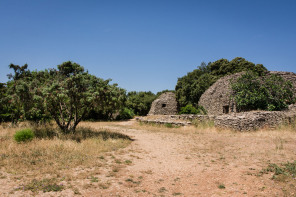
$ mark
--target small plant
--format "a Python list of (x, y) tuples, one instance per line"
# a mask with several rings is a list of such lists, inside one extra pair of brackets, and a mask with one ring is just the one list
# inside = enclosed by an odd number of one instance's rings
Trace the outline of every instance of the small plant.
[(173, 128), (173, 124), (171, 123), (165, 123), (164, 126), (168, 128)]
[(272, 177), (272, 179), (282, 182), (284, 182), (289, 178), (295, 178), (296, 176), (296, 161), (295, 161), (291, 163), (289, 162), (285, 163), (280, 166), (279, 166), (276, 164), (269, 164), (268, 168), (261, 171), (260, 173), (263, 174), (267, 174), (268, 172), (272, 172), (274, 173)]
[(182, 195), (182, 193), (178, 192), (176, 192), (171, 195), (176, 196)]
[(99, 181), (97, 177), (91, 176), (90, 179), (91, 182), (98, 182)]
[(32, 130), (30, 129), (22, 129), (24, 130), (20, 130), (15, 133), (14, 138), (16, 142), (21, 143), (19, 142), (24, 142), (31, 141), (34, 137), (35, 136)]
[(60, 191), (64, 189), (64, 185), (62, 184), (57, 184), (55, 179), (44, 179), (40, 181), (39, 181), (35, 179), (31, 181), (32, 182), (19, 188), (18, 189), (18, 190), (22, 189), (25, 190), (29, 190), (33, 192), (33, 193), (37, 193), (39, 191), (48, 192), (52, 192), (50, 191), (56, 192)]
[(129, 160), (125, 160), (126, 165), (127, 164), (131, 164), (133, 162)]
[(226, 188), (224, 184), (219, 184), (218, 187), (220, 189), (225, 189)]
[(107, 182), (105, 183), (100, 183), (99, 186), (100, 189), (108, 189), (110, 187), (111, 183)]
[(168, 190), (164, 187), (162, 187), (157, 191), (160, 193), (166, 192)]

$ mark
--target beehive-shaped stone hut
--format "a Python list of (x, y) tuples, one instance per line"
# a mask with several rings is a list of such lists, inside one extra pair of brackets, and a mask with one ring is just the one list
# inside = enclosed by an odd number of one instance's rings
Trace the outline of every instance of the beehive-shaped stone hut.
[[(198, 103), (198, 105), (203, 106), (206, 110), (209, 115), (221, 115), (230, 113), (237, 112), (235, 102), (230, 97), (232, 93), (231, 86), (231, 81), (235, 81), (245, 72), (241, 72), (223, 77), (220, 79), (215, 83), (207, 90), (205, 92), (201, 97)], [(279, 75), (286, 80), (291, 81), (294, 87), (294, 93), (296, 96), (296, 74), (292, 72), (279, 72), (271, 71), (273, 72), (269, 72), (269, 74), (275, 74)]]
[(149, 115), (173, 115), (177, 114), (177, 103), (175, 94), (172, 92), (166, 92), (162, 94), (157, 98), (157, 99), (152, 102), (151, 108), (148, 114)]
[(209, 88), (205, 91), (205, 92), (200, 98), (198, 105), (203, 106), (209, 115), (218, 115), (227, 114), (232, 112), (236, 112), (236, 109), (234, 101), (230, 99), (231, 93), (232, 95), (231, 86), (231, 82), (232, 80), (236, 80), (241, 76), (242, 76), (243, 72), (239, 73), (238, 73), (226, 76), (221, 78), (217, 81)]

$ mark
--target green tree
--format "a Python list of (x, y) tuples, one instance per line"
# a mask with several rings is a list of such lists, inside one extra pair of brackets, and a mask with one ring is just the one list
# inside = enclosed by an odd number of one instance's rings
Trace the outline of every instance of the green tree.
[(27, 69), (28, 65), (21, 66), (10, 64), (9, 67), (14, 70), (14, 73), (7, 76), (11, 79), (7, 84), (7, 94), (5, 99), (9, 101), (8, 112), (9, 116), (13, 123), (17, 122), (19, 120), (29, 120), (37, 122), (48, 120), (49, 118), (48, 114), (45, 113), (45, 108), (43, 104), (43, 97), (42, 93), (41, 88), (44, 82), (49, 76), (48, 72), (40, 71), (41, 72), (34, 71), (32, 72)]
[(196, 69), (184, 76), (178, 79), (177, 84), (175, 89), (176, 91), (176, 95), (179, 106), (179, 108), (184, 107), (189, 104), (193, 105), (194, 107), (198, 108), (197, 104), (202, 94), (212, 85), (219, 79), (224, 76), (235, 73), (245, 71), (253, 71), (259, 75), (263, 75), (267, 70), (261, 63), (256, 65), (253, 63), (248, 61), (241, 57), (237, 57), (230, 61), (226, 59), (221, 59), (216, 61), (212, 63), (211, 62), (207, 64), (203, 61), (200, 66)]
[(139, 92), (131, 91), (133, 92), (129, 92), (127, 95), (126, 107), (133, 110), (136, 115), (140, 115), (143, 116), (147, 115), (150, 109), (152, 102), (156, 99), (156, 95), (153, 93), (149, 91), (150, 92)]
[(107, 81), (102, 81), (103, 84), (98, 85), (105, 88), (104, 89), (99, 95), (94, 102), (94, 108), (89, 112), (85, 118), (85, 119), (92, 120), (100, 120), (98, 119), (108, 120), (116, 118), (117, 117), (114, 117), (115, 114), (123, 109), (125, 105), (126, 99), (126, 90), (121, 88), (116, 84), (109, 85), (110, 80), (105, 80)]
[(0, 83), (0, 122), (8, 121), (9, 119), (10, 113), (9, 115), (8, 106), (7, 91), (7, 87), (5, 83)]
[(243, 75), (236, 81), (232, 83), (233, 96), (235, 100), (237, 107), (239, 111), (259, 110), (271, 110), (269, 111), (281, 110), (287, 108), (289, 104), (295, 103), (295, 98), (293, 94), (293, 88), (291, 82), (284, 80), (281, 76), (270, 74), (260, 76), (256, 73), (252, 72), (248, 72)]
[(63, 133), (68, 133), (73, 132), (74, 134), (76, 128), (79, 123), (94, 106), (94, 102), (100, 102), (101, 95), (105, 91), (108, 84), (109, 80), (105, 81), (102, 79), (96, 77), (85, 72), (83, 67), (78, 64), (69, 61), (57, 66), (58, 70), (53, 69), (49, 71), (50, 75), (44, 83), (42, 88), (42, 92), (45, 106), (47, 110), (59, 126)]
[(22, 66), (11, 64), (9, 66), (10, 69), (13, 69), (14, 73), (8, 74), (10, 81), (8, 81), (7, 86), (7, 91), (5, 100), (8, 102), (7, 108), (7, 114), (12, 122), (14, 124), (15, 124), (20, 120), (25, 119), (25, 112), (29, 109), (29, 105), (31, 102), (29, 90), (29, 86), (26, 82), (25, 79), (29, 77), (30, 73), (31, 72), (27, 69), (28, 65), (26, 64)]

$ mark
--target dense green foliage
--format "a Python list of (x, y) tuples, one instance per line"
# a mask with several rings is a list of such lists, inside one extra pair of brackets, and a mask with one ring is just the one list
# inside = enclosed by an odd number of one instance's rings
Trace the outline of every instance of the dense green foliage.
[(132, 119), (134, 116), (134, 112), (132, 110), (125, 107), (126, 108), (124, 108), (119, 111), (119, 115), (115, 118), (118, 120), (125, 120)]
[(21, 142), (25, 142), (30, 141), (34, 138), (34, 134), (32, 130), (30, 129), (22, 129), (24, 130), (20, 130), (15, 133), (14, 137), (15, 141), (20, 143)]
[(6, 84), (2, 83), (0, 83), (0, 122), (8, 121), (12, 118), (10, 118), (11, 114), (8, 113), (9, 109), (9, 101), (7, 95), (7, 89)]
[(267, 110), (271, 111), (280, 110), (287, 108), (289, 104), (295, 103), (295, 98), (293, 94), (293, 88), (291, 82), (285, 80), (281, 77), (277, 75), (271, 74), (266, 75), (259, 77), (258, 74), (252, 72), (248, 72), (241, 76), (237, 81), (232, 83), (232, 89), (234, 94), (234, 98), (239, 111), (257, 110), (258, 109), (263, 110)]
[(199, 99), (204, 92), (214, 83), (220, 78), (227, 75), (243, 71), (252, 71), (257, 73), (260, 75), (266, 71), (266, 68), (261, 64), (256, 65), (253, 63), (248, 61), (240, 57), (238, 57), (230, 61), (226, 59), (221, 59), (214, 62), (206, 64), (207, 63), (202, 62), (200, 66), (196, 69), (184, 76), (179, 78), (175, 89), (176, 93), (177, 100), (180, 108), (184, 107), (188, 104), (192, 104), (196, 108), (199, 100)]
[(78, 64), (69, 61), (57, 66), (57, 69), (47, 69), (43, 71), (28, 71), (27, 65), (21, 66), (11, 64), (10, 66), (15, 72), (9, 75), (10, 81), (5, 85), (0, 85), (0, 94), (5, 96), (0, 99), (1, 115), (1, 121), (6, 117), (14, 123), (16, 123), (21, 120), (29, 120), (37, 122), (45, 121), (53, 118), (63, 133), (74, 132), (79, 122), (90, 114), (92, 110), (97, 113), (106, 114), (110, 116), (115, 112), (119, 111), (124, 105), (126, 98), (125, 90), (117, 87), (117, 84), (109, 85), (110, 80), (104, 80), (92, 75), (85, 71), (83, 67)]
[(144, 116), (148, 114), (151, 107), (152, 102), (156, 99), (162, 94), (166, 92), (175, 92), (172, 90), (165, 90), (158, 92), (155, 94), (150, 91), (146, 92), (143, 91), (137, 92), (136, 91), (128, 92), (127, 97), (126, 103), (126, 107), (132, 110), (136, 114), (134, 115)]
[[(11, 64), (8, 66), (14, 71), (8, 75), (10, 80), (6, 83), (0, 83), (0, 122), (5, 121), (10, 121), (14, 124), (24, 120), (33, 121), (38, 124), (51, 120), (55, 120), (61, 131), (65, 134), (74, 133), (79, 122), (83, 120), (94, 120), (127, 119), (131, 118), (135, 115), (147, 115), (151, 107), (152, 102), (163, 93), (170, 90), (165, 90), (155, 94), (151, 92), (137, 92), (133, 91), (128, 93), (116, 84), (110, 84), (111, 79), (105, 80), (97, 77), (88, 73), (83, 67), (76, 63), (68, 61), (63, 63), (52, 69), (47, 69), (40, 71), (30, 71), (27, 64), (22, 66)], [(181, 114), (205, 114), (204, 109), (197, 105), (200, 97), (210, 86), (220, 78), (226, 75), (243, 71), (252, 71), (255, 75), (251, 74), (245, 75), (238, 83), (233, 85), (233, 90), (238, 94), (235, 98), (241, 111), (248, 108), (257, 109), (279, 110), (288, 107), (286, 106), (296, 100), (292, 95), (291, 84), (276, 76), (272, 75), (265, 76), (263, 81), (257, 76), (263, 76), (266, 70), (264, 66), (260, 64), (257, 65), (242, 58), (236, 58), (230, 61), (223, 59), (207, 64), (203, 63), (196, 69), (179, 79), (176, 86), (176, 95)], [(57, 135), (48, 130), (37, 131), (38, 136), (49, 135)]]
[(150, 92), (139, 92), (131, 91), (133, 92), (129, 92), (127, 95), (126, 107), (133, 110), (136, 115), (138, 115), (142, 116), (147, 115), (150, 109), (151, 105), (151, 104), (157, 97), (155, 94), (149, 91)]
[(181, 107), (179, 114), (206, 114), (205, 109), (204, 111), (203, 107), (200, 107), (196, 108), (192, 105), (191, 104), (187, 104), (185, 107)]

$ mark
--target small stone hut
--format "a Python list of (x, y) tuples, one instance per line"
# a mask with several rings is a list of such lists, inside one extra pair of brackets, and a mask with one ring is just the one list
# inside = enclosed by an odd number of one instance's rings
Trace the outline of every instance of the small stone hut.
[(166, 92), (162, 94), (157, 98), (157, 99), (152, 102), (151, 108), (148, 114), (149, 115), (173, 115), (177, 114), (177, 103), (175, 93), (171, 92)]
[[(234, 100), (232, 100), (230, 96), (232, 95), (231, 85), (231, 81), (235, 81), (245, 72), (241, 72), (223, 77), (216, 82), (207, 90), (205, 92), (201, 97), (198, 103), (198, 105), (202, 106), (205, 108), (209, 115), (220, 115), (237, 112), (236, 106)], [(292, 72), (279, 72), (271, 71), (270, 74), (275, 74), (279, 75), (285, 79), (286, 80), (290, 80), (294, 87), (294, 93), (296, 96), (296, 74)]]
[(238, 73), (226, 76), (221, 78), (217, 81), (209, 88), (205, 91), (205, 92), (200, 98), (198, 105), (203, 106), (206, 110), (209, 115), (218, 115), (227, 114), (232, 112), (236, 112), (236, 109), (234, 101), (230, 99), (230, 97), (232, 93), (231, 86), (231, 82), (232, 80), (236, 80), (241, 76), (242, 76), (243, 72), (239, 73)]

